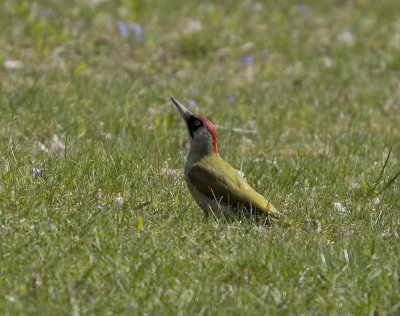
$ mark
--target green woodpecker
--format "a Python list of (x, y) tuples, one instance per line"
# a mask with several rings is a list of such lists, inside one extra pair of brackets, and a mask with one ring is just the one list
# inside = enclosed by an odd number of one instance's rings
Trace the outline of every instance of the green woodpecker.
[(221, 158), (218, 152), (216, 127), (207, 119), (203, 116), (190, 113), (182, 104), (173, 98), (170, 98), (179, 111), (186, 123), (190, 138), (190, 150), (185, 164), (184, 175), (190, 192), (197, 203), (203, 210), (207, 214), (211, 213), (215, 214), (219, 211), (227, 211), (234, 214), (241, 210), (244, 214), (249, 214), (257, 215), (264, 214), (273, 219), (284, 217), (271, 203), (253, 189), (241, 175), (231, 165)]

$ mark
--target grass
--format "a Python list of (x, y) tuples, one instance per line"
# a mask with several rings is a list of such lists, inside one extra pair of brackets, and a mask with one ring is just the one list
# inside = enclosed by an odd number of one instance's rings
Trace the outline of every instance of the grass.
[[(316, 1), (302, 2), (251, 1), (211, 2), (193, 1), (118, 1), (4, 1), (0, 6), (0, 62), (0, 178), (0, 312), (4, 315), (29, 314), (107, 314), (304, 315), (315, 314), (398, 315), (400, 307), (399, 212), (400, 30), (397, 1)], [(186, 104), (191, 100), (192, 110), (210, 117), (218, 126), (221, 156), (245, 172), (248, 181), (294, 220), (304, 223), (302, 228), (263, 227), (251, 222), (229, 222), (207, 219), (189, 196), (181, 174), (188, 147), (184, 124), (168, 98), (172, 96)]]

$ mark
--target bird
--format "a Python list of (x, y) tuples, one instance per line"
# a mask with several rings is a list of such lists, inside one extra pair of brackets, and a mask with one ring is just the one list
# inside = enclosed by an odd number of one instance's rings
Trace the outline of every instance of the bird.
[(228, 214), (232, 215), (239, 214), (254, 216), (258, 218), (262, 216), (269, 220), (277, 220), (286, 218), (287, 217), (276, 209), (273, 204), (249, 185), (245, 178), (240, 175), (238, 171), (227, 162), (219, 156), (217, 131), (213, 123), (204, 116), (191, 113), (185, 106), (171, 96), (171, 100), (180, 113), (186, 124), (190, 139), (190, 147), (184, 168), (184, 177), (191, 195), (200, 208), (208, 215)]

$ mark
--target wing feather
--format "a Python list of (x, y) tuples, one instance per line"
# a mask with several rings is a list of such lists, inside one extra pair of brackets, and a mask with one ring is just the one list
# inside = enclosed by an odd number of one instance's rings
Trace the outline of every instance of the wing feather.
[[(239, 173), (230, 165), (222, 159), (213, 157), (212, 163), (210, 163), (205, 159), (203, 159), (193, 165), (187, 175), (192, 184), (195, 185), (198, 190), (212, 199), (214, 199), (220, 203), (229, 205), (234, 207), (243, 208), (247, 210), (256, 210), (266, 212), (275, 217), (281, 217), (282, 215), (276, 210), (274, 206), (261, 195), (255, 191)], [(219, 170), (225, 170), (223, 177)]]

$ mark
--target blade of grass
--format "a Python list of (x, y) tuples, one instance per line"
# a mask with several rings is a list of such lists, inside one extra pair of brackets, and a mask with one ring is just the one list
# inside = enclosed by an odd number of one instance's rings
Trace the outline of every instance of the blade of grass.
[(377, 179), (375, 182), (375, 184), (372, 189), (370, 189), (367, 195), (367, 197), (371, 197), (374, 192), (379, 184), (380, 181), (386, 168), (392, 151), (392, 147), (391, 147), (385, 161), (383, 166)]

